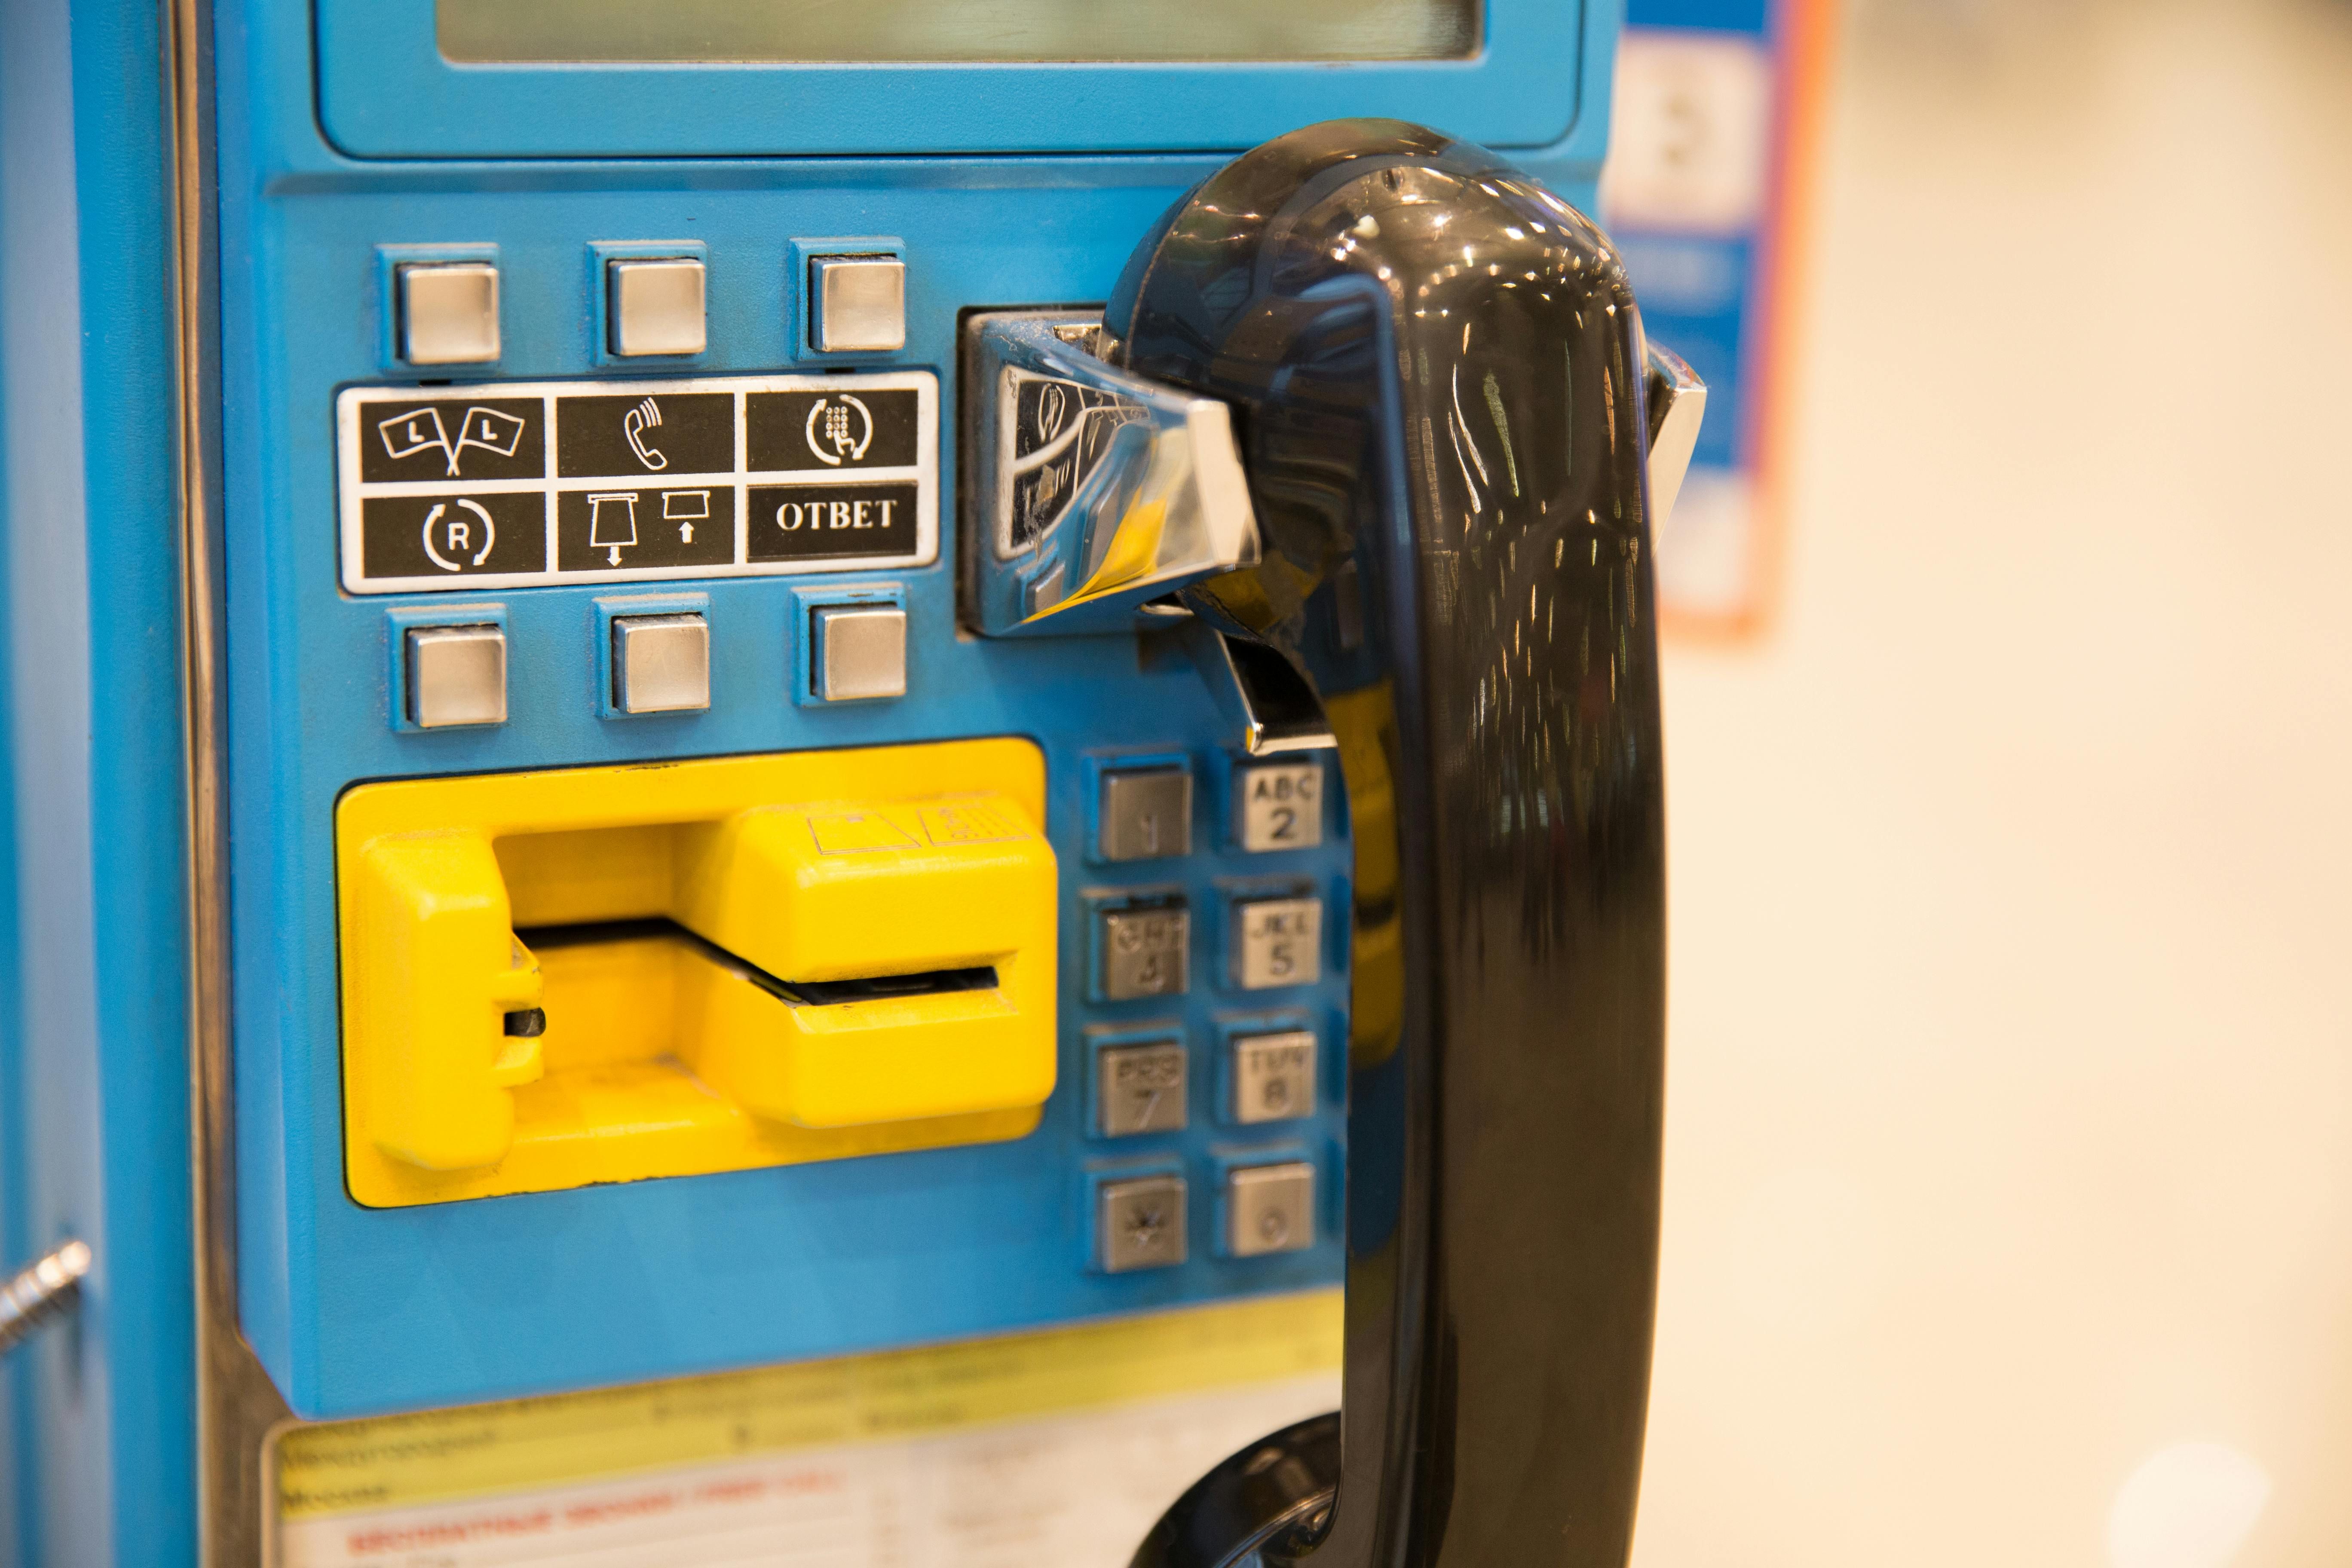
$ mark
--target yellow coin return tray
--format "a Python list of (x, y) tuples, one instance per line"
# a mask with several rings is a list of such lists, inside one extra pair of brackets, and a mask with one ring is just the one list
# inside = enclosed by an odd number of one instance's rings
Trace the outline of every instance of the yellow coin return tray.
[(995, 740), (378, 784), (347, 791), (337, 810), (347, 1178), (355, 1200), (393, 1206), (1012, 1139), (1033, 1131), (1055, 1078), (1055, 861), (1044, 836), (1044, 759), (1030, 742)]

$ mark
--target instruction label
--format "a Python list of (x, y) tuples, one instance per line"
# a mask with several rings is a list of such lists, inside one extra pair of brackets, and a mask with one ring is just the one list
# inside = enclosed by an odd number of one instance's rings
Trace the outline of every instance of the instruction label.
[(532, 586), (590, 578), (633, 580), (776, 574), (929, 563), (938, 551), (937, 379), (926, 371), (873, 374), (496, 384), (457, 387), (346, 388), (337, 398), (341, 579), (345, 590), (361, 594)]
[(726, 1562), (893, 1568), (955, 1563), (961, 1568), (1122, 1568), (1159, 1515), (1207, 1468), (1257, 1437), (1338, 1406), (1342, 1324), (1338, 1290), (1228, 1302), (1008, 1337), (614, 1390), (284, 1430), (275, 1440), (277, 1558), (282, 1568), (488, 1568), (593, 1561), (607, 1568), (661, 1568)]
[(754, 487), (751, 492), (750, 559), (763, 562), (887, 552), (912, 549), (920, 499), (915, 485), (845, 485)]

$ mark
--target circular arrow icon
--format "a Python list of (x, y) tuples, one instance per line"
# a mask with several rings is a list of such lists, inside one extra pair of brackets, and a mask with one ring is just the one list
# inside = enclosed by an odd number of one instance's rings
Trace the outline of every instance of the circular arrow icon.
[[(425, 517), (421, 531), (423, 547), (429, 559), (443, 571), (459, 573), (468, 564), (478, 567), (486, 561), (495, 543), (495, 523), (488, 510), (470, 499), (459, 498), (453, 504), (472, 513), (480, 521), (484, 537), (480, 549), (467, 561), (447, 560), (436, 547), (433, 531), (447, 510), (447, 503), (436, 503)], [(448, 544), (462, 559), (470, 526), (461, 520), (452, 519), (448, 531)]]
[[(810, 451), (819, 461), (829, 466), (840, 466), (845, 457), (852, 462), (862, 460), (874, 437), (874, 420), (865, 403), (854, 395), (843, 394), (835, 400), (821, 396), (810, 408), (803, 433)], [(855, 412), (860, 433), (851, 435), (851, 411)]]

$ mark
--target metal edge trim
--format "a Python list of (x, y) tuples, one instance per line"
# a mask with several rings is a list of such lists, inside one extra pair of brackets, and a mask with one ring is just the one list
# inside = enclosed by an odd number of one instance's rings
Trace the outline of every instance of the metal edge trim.
[(217, 534), (217, 341), (212, 64), (205, 0), (161, 0), (164, 72), (172, 110), (174, 340), (188, 900), (193, 1230), (195, 1298), (199, 1563), (205, 1568), (259, 1568), (271, 1557), (265, 1445), (291, 1414), (238, 1329), (235, 1236), (234, 1116), (226, 890), (220, 543)]

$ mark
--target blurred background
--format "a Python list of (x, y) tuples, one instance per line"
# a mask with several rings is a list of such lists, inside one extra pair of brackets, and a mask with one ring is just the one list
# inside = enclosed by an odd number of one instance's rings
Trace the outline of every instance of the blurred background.
[(1748, 574), (1752, 612), (1678, 636), (1666, 658), (1674, 980), (1663, 1300), (1638, 1568), (1864, 1568), (2111, 1563), (2119, 1568), (2271, 1568), (2352, 1559), (2352, 5), (2315, 0), (1849, 0), (1822, 73), (1811, 216), (1789, 247), (1782, 531)]

